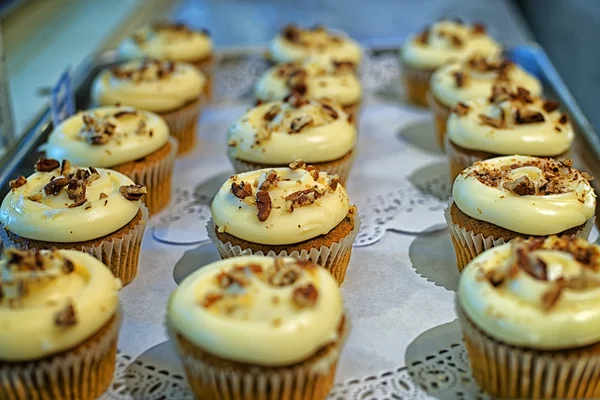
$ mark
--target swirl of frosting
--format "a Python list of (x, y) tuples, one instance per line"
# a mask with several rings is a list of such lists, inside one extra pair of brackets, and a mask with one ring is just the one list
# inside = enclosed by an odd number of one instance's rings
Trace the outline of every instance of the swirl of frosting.
[(228, 142), (230, 154), (239, 159), (251, 162), (275, 165), (286, 165), (297, 159), (315, 163), (330, 161), (343, 157), (353, 149), (356, 139), (356, 127), (348, 121), (348, 115), (338, 106), (330, 102), (302, 99), (291, 95), (287, 101), (277, 101), (264, 104), (250, 110), (236, 121), (228, 130)]
[(308, 29), (303, 29), (293, 25), (287, 25), (272, 41), (269, 46), (269, 54), (276, 63), (284, 63), (305, 60), (309, 58), (320, 64), (343, 63), (350, 64), (353, 66), (360, 64), (362, 56), (362, 51), (359, 45), (345, 34), (338, 32), (331, 32), (322, 26), (318, 26)]
[(0, 210), (0, 222), (5, 228), (18, 235), (29, 239), (53, 242), (67, 243), (80, 242), (99, 238), (112, 233), (128, 224), (137, 215), (141, 205), (139, 200), (145, 193), (145, 188), (137, 185), (127, 176), (112, 170), (90, 168), (86, 169), (71, 167), (69, 161), (63, 161), (62, 166), (55, 160), (41, 159), (36, 166), (37, 172), (26, 178), (22, 176), (11, 182), (11, 190), (3, 200)]
[(212, 204), (212, 217), (219, 230), (251, 242), (270, 245), (294, 244), (326, 234), (342, 222), (351, 209), (346, 190), (338, 182), (337, 175), (331, 176), (299, 161), (290, 164), (290, 168), (263, 169), (235, 175), (225, 182), (215, 197)]
[(570, 147), (574, 139), (574, 131), (566, 115), (561, 113), (556, 102), (552, 101), (546, 101), (538, 97), (533, 97), (526, 89), (519, 87), (513, 92), (502, 86), (494, 86), (493, 95), (488, 99), (480, 99), (476, 101), (467, 101), (459, 104), (449, 117), (447, 124), (447, 134), (451, 142), (466, 149), (484, 151), (495, 154), (508, 155), (519, 153), (534, 156), (555, 156), (565, 153)]
[(6, 249), (4, 258), (0, 260), (0, 359), (7, 361), (21, 361), (39, 359), (74, 347), (95, 334), (116, 315), (119, 302), (118, 293), (121, 285), (106, 266), (89, 254), (72, 250), (61, 250), (21, 251), (14, 249)]
[(219, 357), (240, 362), (270, 366), (290, 365), (305, 360), (327, 345), (340, 340), (340, 326), (344, 315), (341, 294), (334, 279), (326, 270), (308, 262), (298, 261), (290, 257), (280, 258), (257, 256), (245, 256), (218, 261), (201, 268), (186, 278), (170, 297), (167, 312), (167, 323), (171, 328), (202, 349)]
[(51, 132), (45, 148), (46, 154), (49, 158), (60, 160), (67, 159), (77, 165), (100, 167), (111, 167), (145, 157), (163, 147), (169, 139), (169, 128), (162, 118), (151, 112), (139, 111), (125, 107), (101, 107), (79, 113), (67, 119)]
[(435, 69), (449, 62), (459, 61), (477, 55), (485, 57), (499, 57), (502, 52), (502, 47), (486, 33), (485, 27), (481, 24), (468, 25), (458, 21), (443, 20), (415, 35), (411, 36), (403, 46), (400, 54), (401, 60), (408, 65), (419, 68)]
[(213, 44), (209, 32), (206, 30), (198, 31), (192, 30), (185, 25), (181, 24), (157, 23), (143, 28), (137, 31), (123, 41), (118, 48), (119, 55), (125, 58), (137, 58), (148, 57), (175, 61), (194, 62), (210, 57), (213, 50)]
[(462, 272), (458, 288), (457, 299), (461, 308), (473, 323), (487, 334), (508, 344), (535, 349), (554, 350), (573, 348), (596, 343), (600, 338), (600, 247), (579, 238), (553, 237), (525, 241), (517, 240), (485, 252), (474, 259)]
[(303, 62), (280, 64), (269, 69), (259, 80), (255, 86), (255, 95), (258, 100), (265, 101), (282, 100), (294, 92), (305, 97), (318, 99), (327, 98), (335, 101), (343, 105), (352, 105), (360, 102), (362, 89), (360, 83), (353, 70), (345, 66), (337, 67), (332, 64), (323, 65), (309, 60)]
[(158, 112), (166, 112), (174, 110), (198, 99), (203, 93), (206, 82), (205, 76), (190, 64), (167, 61), (147, 60), (145, 61), (133, 61), (102, 71), (94, 81), (92, 89), (92, 96), (95, 104), (112, 106), (116, 104), (120, 104), (143, 110)]
[(473, 57), (468, 60), (445, 65), (434, 72), (430, 81), (431, 92), (436, 100), (449, 107), (455, 108), (459, 102), (488, 98), (496, 84), (501, 83), (514, 91), (519, 86), (529, 91), (532, 96), (541, 96), (542, 87), (538, 79), (510, 61), (499, 58), (486, 59), (479, 57)]
[(453, 186), (453, 196), (455, 204), (462, 212), (475, 219), (488, 222), (512, 231), (529, 235), (547, 235), (556, 234), (583, 224), (595, 214), (596, 196), (589, 182), (592, 177), (571, 167), (571, 160), (557, 161), (549, 159), (521, 156), (503, 156), (475, 163), (463, 171), (456, 179)]

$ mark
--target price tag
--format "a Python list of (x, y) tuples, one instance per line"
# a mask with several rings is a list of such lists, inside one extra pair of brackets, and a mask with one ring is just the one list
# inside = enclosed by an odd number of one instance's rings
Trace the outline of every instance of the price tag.
[(51, 108), (53, 123), (56, 128), (59, 124), (64, 120), (74, 113), (75, 110), (74, 97), (72, 89), (70, 68), (67, 68), (60, 76), (51, 93)]

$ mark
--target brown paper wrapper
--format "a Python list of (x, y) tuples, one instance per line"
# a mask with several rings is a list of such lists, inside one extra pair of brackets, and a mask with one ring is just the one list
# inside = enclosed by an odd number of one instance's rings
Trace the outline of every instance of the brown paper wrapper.
[(265, 255), (261, 250), (255, 253), (252, 249), (248, 248), (243, 249), (239, 246), (235, 246), (228, 242), (224, 243), (218, 238), (215, 232), (216, 226), (211, 218), (208, 222), (206, 227), (209, 238), (217, 248), (220, 254), (222, 259), (248, 255), (262, 255), (276, 257), (284, 257), (289, 256), (301, 260), (309, 260), (318, 265), (328, 270), (340, 285), (343, 283), (351, 256), (352, 249), (352, 245), (360, 229), (361, 222), (360, 218), (357, 214), (354, 218), (354, 228), (349, 234), (338, 242), (333, 244), (329, 247), (323, 245), (319, 248), (304, 249), (300, 252), (294, 251), (290, 253), (283, 251), (277, 253), (270, 251)]
[(115, 368), (119, 328), (121, 324), (120, 311), (111, 321), (96, 334), (73, 349), (39, 360), (23, 362), (0, 362), (0, 399), (21, 400), (41, 399), (64, 400), (94, 400), (107, 390), (112, 381)]
[(442, 150), (444, 150), (446, 127), (446, 122), (451, 112), (451, 108), (441, 103), (435, 99), (431, 92), (428, 92), (427, 99), (429, 106), (433, 112), (433, 116), (438, 144)]
[[(466, 230), (453, 222), (450, 212), (451, 202), (449, 207), (445, 209), (444, 213), (456, 255), (456, 260), (459, 273), (471, 261), (478, 255), (492, 248), (507, 243), (503, 238), (495, 238), (491, 236), (484, 237), (483, 234)], [(595, 216), (587, 220), (583, 228), (578, 231), (574, 236), (587, 239), (594, 224)], [(530, 237), (527, 235), (523, 235), (524, 238)]]
[[(108, 235), (106, 240), (92, 246), (86, 246), (79, 243), (61, 243), (60, 249), (71, 249), (81, 251), (88, 253), (104, 263), (112, 271), (113, 275), (121, 280), (124, 286), (130, 283), (137, 274), (141, 245), (149, 215), (147, 207), (143, 204), (140, 205), (141, 218), (137, 224), (129, 229), (123, 235)], [(0, 238), (6, 247), (15, 247), (21, 249), (30, 249), (27, 241), (15, 243), (7, 234), (3, 227), (0, 231)]]
[(201, 112), (206, 100), (203, 95), (201, 98), (187, 104), (176, 110), (159, 114), (166, 122), (169, 128), (171, 136), (175, 137), (178, 140), (179, 144), (178, 154), (183, 154), (193, 149), (194, 145), (196, 141), (198, 120), (199, 120)]
[(491, 338), (473, 324), (457, 304), (457, 312), (473, 375), (481, 388), (496, 398), (511, 399), (563, 399), (600, 398), (600, 345), (596, 344), (582, 348), (550, 351), (527, 349), (512, 346)]
[(401, 61), (402, 67), (402, 77), (407, 99), (413, 104), (424, 107), (428, 107), (427, 94), (429, 91), (429, 83), (431, 76), (435, 70), (433, 69), (420, 69), (409, 66)]
[(188, 383), (197, 398), (205, 400), (239, 399), (250, 400), (265, 400), (269, 399), (286, 400), (325, 400), (333, 386), (338, 359), (350, 327), (346, 316), (340, 337), (336, 342), (304, 361), (290, 366), (274, 367), (265, 367), (257, 365), (250, 365), (224, 360), (201, 351), (189, 352), (189, 346), (194, 346), (167, 325), (169, 335), (176, 346), (182, 360)]
[(198, 60), (192, 63), (197, 69), (205, 75), (206, 79), (206, 89), (205, 93), (208, 100), (213, 98), (213, 92), (214, 84), (213, 86), (214, 74), (214, 56), (210, 55), (210, 56), (200, 60)]

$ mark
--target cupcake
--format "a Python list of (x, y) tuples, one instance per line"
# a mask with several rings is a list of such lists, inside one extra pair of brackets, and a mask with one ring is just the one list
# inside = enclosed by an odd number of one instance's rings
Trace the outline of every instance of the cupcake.
[(167, 310), (167, 329), (180, 354), (189, 384), (197, 398), (209, 400), (236, 398), (248, 400), (271, 399), (296, 399), (325, 400), (332, 386), (337, 363), (348, 329), (348, 322), (344, 313), (341, 294), (334, 279), (323, 269), (310, 262), (300, 261), (290, 257), (280, 258), (257, 256), (246, 256), (219, 261), (203, 267), (186, 278), (170, 297)]
[(460, 270), (476, 256), (486, 250), (517, 238), (542, 237), (551, 235), (587, 237), (593, 225), (596, 202), (596, 195), (589, 182), (592, 177), (573, 168), (570, 160), (557, 161), (550, 159), (522, 156), (504, 156), (477, 162), (462, 172), (455, 180), (452, 189), (453, 201), (445, 213)]
[(10, 182), (11, 190), (4, 199), (0, 208), (0, 237), (6, 247), (16, 247), (22, 249), (70, 249), (88, 252), (108, 266), (116, 277), (120, 278), (123, 284), (128, 284), (136, 275), (141, 244), (148, 216), (148, 210), (139, 199), (146, 193), (145, 187), (136, 184), (128, 177), (116, 171), (92, 168), (84, 169), (72, 166), (66, 160), (61, 163), (52, 159), (40, 159), (36, 165), (36, 172), (28, 177), (21, 176)]
[(338, 174), (341, 183), (345, 183), (354, 157), (354, 147), (356, 140), (356, 127), (348, 121), (348, 116), (337, 104), (323, 100), (306, 100), (298, 96), (290, 95), (284, 100), (269, 102), (253, 108), (232, 124), (228, 131), (228, 154), (236, 173), (244, 172), (273, 167), (287, 167), (291, 162), (300, 159), (312, 164), (316, 168), (331, 175)]
[(210, 96), (212, 86), (214, 61), (212, 40), (209, 31), (205, 29), (199, 30), (194, 30), (184, 24), (178, 23), (166, 23), (162, 22), (146, 26), (135, 32), (121, 43), (118, 50), (120, 56), (127, 59), (149, 58), (179, 62), (184, 62), (195, 65), (206, 77), (205, 93)]
[(339, 31), (331, 32), (321, 25), (317, 25), (312, 28), (306, 29), (300, 28), (293, 24), (289, 24), (273, 39), (269, 46), (267, 58), (275, 64), (282, 63), (286, 63), (311, 59), (320, 64), (344, 64), (350, 66), (353, 70), (357, 69), (361, 61), (362, 55), (362, 51), (359, 45), (344, 33)]
[(118, 292), (120, 283), (101, 262), (87, 254), (71, 250), (40, 250), (24, 251), (14, 249), (5, 249), (4, 256), (0, 261), (0, 392), (1, 399), (68, 399), (91, 400), (98, 398), (109, 386), (112, 380), (115, 367), (120, 317)]
[(178, 141), (169, 138), (169, 131), (165, 122), (156, 114), (124, 107), (101, 107), (76, 114), (66, 120), (52, 131), (45, 146), (46, 157), (58, 160), (69, 159), (74, 165), (110, 168), (130, 177), (133, 181), (146, 187), (148, 192), (143, 198), (152, 215), (163, 209), (171, 199), (172, 175)]
[(92, 89), (92, 100), (97, 105), (106, 106), (123, 105), (156, 113), (166, 121), (171, 135), (179, 141), (179, 154), (184, 153), (192, 149), (196, 139), (197, 129), (197, 123), (206, 98), (204, 94), (206, 82), (205, 76), (189, 64), (167, 61), (147, 60), (145, 61), (132, 61), (102, 71), (94, 81)]
[(493, 87), (493, 93), (489, 98), (462, 102), (457, 105), (448, 118), (445, 148), (449, 163), (451, 181), (466, 168), (475, 162), (503, 155), (518, 154), (543, 157), (568, 158), (568, 153), (575, 136), (573, 129), (566, 114), (561, 113), (556, 102), (532, 96), (529, 91), (519, 86), (514, 91), (499, 84)]
[(330, 271), (339, 284), (343, 282), (350, 259), (353, 242), (358, 232), (360, 224), (355, 207), (351, 205), (346, 191), (336, 176), (321, 172), (301, 161), (291, 163), (289, 168), (264, 169), (235, 175), (225, 182), (214, 198), (211, 209), (213, 218), (207, 224), (208, 235), (217, 248), (223, 259), (244, 255), (290, 256), (302, 260), (310, 260)]
[(442, 20), (426, 28), (418, 34), (410, 36), (400, 50), (400, 60), (404, 84), (407, 97), (410, 101), (418, 105), (427, 106), (426, 95), (429, 89), (429, 80), (434, 71), (445, 64), (462, 60), (477, 55), (485, 57), (493, 57), (500, 56), (503, 48), (492, 38), (486, 32), (485, 25), (478, 23), (472, 25), (463, 23), (459, 20)]
[(255, 96), (259, 103), (285, 99), (291, 94), (299, 95), (307, 98), (320, 99), (326, 98), (339, 103), (354, 123), (361, 101), (361, 88), (360, 81), (352, 70), (345, 66), (323, 65), (311, 61), (281, 64), (271, 68), (260, 78), (255, 87)]
[(527, 399), (563, 399), (600, 398), (600, 369), (596, 368), (600, 361), (600, 310), (598, 303), (600, 296), (600, 247), (582, 239), (552, 236), (547, 238), (514, 241), (492, 249), (476, 257), (461, 274), (457, 295), (457, 311), (473, 375), (481, 388), (496, 398)]
[(452, 63), (440, 68), (433, 73), (430, 80), (430, 90), (428, 94), (428, 100), (434, 114), (437, 135), (439, 145), (443, 148), (447, 119), (452, 109), (456, 108), (460, 102), (489, 98), (492, 94), (493, 87), (500, 83), (513, 92), (519, 86), (529, 91), (531, 96), (539, 97), (543, 89), (540, 83), (535, 77), (511, 62), (500, 58), (493, 58), (487, 59), (479, 57), (475, 57), (462, 62)]

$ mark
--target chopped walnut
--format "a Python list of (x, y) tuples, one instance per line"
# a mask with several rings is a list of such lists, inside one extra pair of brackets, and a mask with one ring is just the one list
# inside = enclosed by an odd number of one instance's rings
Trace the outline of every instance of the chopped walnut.
[(455, 113), (460, 116), (464, 116), (467, 115), (470, 110), (470, 107), (464, 103), (460, 102), (459, 102), (454, 110)]
[(324, 102), (321, 102), (321, 106), (324, 112), (328, 115), (333, 119), (335, 120), (338, 119), (339, 115), (338, 113), (333, 106)]
[(285, 97), (284, 101), (289, 104), (293, 107), (295, 108), (299, 108), (309, 103), (308, 102), (308, 101), (302, 97), (299, 93), (293, 92), (291, 94)]
[(569, 168), (571, 168), (573, 165), (573, 161), (569, 159), (564, 159), (560, 161), (562, 164)]
[(465, 84), (466, 79), (466, 75), (462, 72), (454, 72), (453, 75), (457, 87), (462, 88)]
[(49, 183), (44, 186), (44, 192), (47, 196), (54, 195), (58, 195), (63, 188), (67, 186), (70, 183), (71, 179), (67, 178), (62, 177), (64, 178), (59, 178), (51, 180)]
[(27, 183), (27, 179), (23, 176), (19, 176), (17, 179), (13, 180), (12, 179), (9, 183), (11, 189), (16, 189), (26, 184)]
[(266, 121), (271, 121), (280, 113), (281, 109), (280, 105), (275, 104), (274, 105), (270, 107), (266, 113), (264, 114), (263, 119)]
[(318, 298), (318, 292), (316, 288), (312, 284), (308, 284), (308, 285), (301, 287), (295, 289), (293, 293), (293, 300), (294, 304), (300, 308), (304, 308), (313, 307), (316, 305)]
[(339, 182), (339, 175), (337, 174), (333, 174), (335, 175), (328, 175), (328, 185), (332, 192), (335, 192), (338, 186)]
[(68, 328), (73, 326), (77, 324), (77, 320), (76, 311), (72, 303), (73, 302), (68, 302), (68, 304), (61, 310), (56, 313), (54, 317), (54, 322), (56, 326), (63, 328)]
[(250, 184), (251, 183), (246, 183), (242, 181), (242, 182), (239, 183), (233, 182), (231, 186), (231, 191), (237, 198), (244, 199), (247, 197), (252, 196), (252, 188)]
[(562, 114), (558, 121), (559, 123), (563, 125), (567, 123), (568, 122), (568, 118), (566, 114)]
[(125, 199), (132, 201), (137, 201), (141, 199), (143, 195), (147, 194), (147, 190), (145, 186), (139, 185), (131, 185), (127, 186), (122, 186), (118, 189)]
[(281, 261), (281, 259), (276, 259), (276, 267), (274, 271), (269, 275), (267, 279), (268, 283), (274, 286), (280, 287), (287, 286), (294, 284), (300, 276), (300, 274), (297, 268), (294, 264), (284, 264), (283, 262), (277, 263), (277, 261)]
[(293, 170), (302, 169), (306, 169), (306, 163), (303, 161), (299, 159), (298, 159), (289, 164), (289, 168), (290, 168)]
[(516, 92), (513, 96), (515, 100), (519, 101), (525, 104), (529, 104), (533, 103), (533, 99), (530, 93), (527, 89), (524, 88), (519, 86), (518, 88), (517, 86)]
[(285, 207), (288, 212), (292, 212), (296, 208), (312, 204), (324, 194), (315, 189), (307, 189), (305, 190), (297, 191), (285, 197)]
[(48, 159), (40, 158), (36, 163), (35, 167), (36, 171), (41, 172), (50, 172), (60, 167), (60, 163), (56, 160), (52, 159)]
[(277, 173), (275, 170), (271, 170), (265, 173), (264, 174), (264, 180), (258, 185), (258, 189), (261, 190), (268, 190), (273, 187), (277, 186), (278, 178)]
[(292, 134), (299, 133), (305, 128), (309, 126), (313, 121), (312, 117), (307, 115), (302, 115), (304, 116), (297, 117), (292, 120), (290, 128), (290, 133)]
[(558, 109), (559, 105), (559, 103), (555, 101), (552, 101), (548, 100), (544, 102), (542, 107), (544, 110), (545, 111), (549, 113), (554, 111)]
[(534, 182), (531, 179), (524, 175), (515, 180), (508, 181), (503, 183), (502, 186), (503, 188), (520, 196), (529, 195), (536, 195), (536, 190)]
[(84, 180), (80, 180), (72, 179), (66, 187), (66, 191), (68, 195), (69, 199), (73, 200), (77, 204), (81, 205), (85, 203), (86, 189), (86, 185)]
[(263, 222), (267, 219), (270, 213), (272, 208), (272, 204), (270, 196), (266, 190), (259, 190), (256, 195), (256, 197), (258, 212), (257, 216), (260, 221)]
[(247, 276), (245, 274), (244, 269), (234, 269), (226, 272), (224, 271), (218, 274), (216, 278), (218, 283), (221, 288), (229, 288), (231, 285), (236, 284), (240, 287), (247, 287), (250, 282)]
[(523, 124), (538, 123), (545, 121), (544, 115), (537, 111), (525, 110), (516, 109), (515, 114), (515, 124)]

